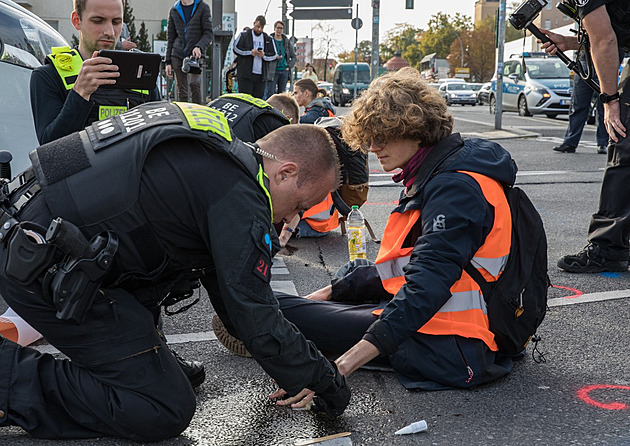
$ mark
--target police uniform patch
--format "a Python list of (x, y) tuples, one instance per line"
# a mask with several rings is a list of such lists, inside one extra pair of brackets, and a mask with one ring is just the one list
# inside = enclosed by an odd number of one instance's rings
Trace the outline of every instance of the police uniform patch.
[(264, 281), (268, 283), (270, 281), (271, 271), (271, 266), (268, 261), (266, 256), (261, 255), (255, 263), (255, 267), (253, 273)]

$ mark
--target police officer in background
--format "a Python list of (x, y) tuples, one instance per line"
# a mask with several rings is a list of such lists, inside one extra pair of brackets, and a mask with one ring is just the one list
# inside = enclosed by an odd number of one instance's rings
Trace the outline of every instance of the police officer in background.
[[(592, 217), (589, 228), (588, 245), (579, 253), (562, 257), (558, 262), (558, 266), (566, 271), (579, 273), (613, 271), (626, 271), (628, 267), (630, 227), (630, 190), (627, 186), (630, 181), (630, 141), (627, 136), (628, 128), (628, 109), (630, 102), (630, 87), (627, 85), (630, 67), (626, 64), (618, 84), (618, 46), (626, 51), (630, 48), (630, 3), (626, 0), (575, 0), (574, 4), (577, 8), (578, 21), (590, 38), (591, 53), (601, 92), (599, 98), (604, 107), (604, 123), (611, 140), (608, 152), (608, 159), (600, 193), (599, 209)], [(552, 55), (558, 50), (576, 50), (580, 47), (576, 36), (564, 36), (542, 29), (552, 42), (543, 43), (543, 48)]]
[(74, 0), (74, 9), (71, 15), (71, 22), (79, 34), (79, 45), (75, 50), (65, 47), (53, 48), (53, 53), (47, 57), (47, 64), (34, 70), (32, 74), (30, 86), (32, 111), (37, 135), (41, 145), (82, 129), (96, 120), (103, 119), (149, 101), (159, 101), (161, 97), (158, 89), (143, 91), (99, 88), (105, 85), (113, 85), (119, 75), (118, 69), (108, 57), (98, 57), (98, 51), (102, 49), (114, 50), (119, 41), (123, 23), (123, 0)]
[[(32, 167), (5, 188), (7, 198), (1, 212), (0, 291), (14, 310), (71, 360), (67, 361), (23, 347), (0, 337), (0, 388), (5, 396), (0, 402), (0, 426), (18, 425), (39, 438), (85, 438), (108, 435), (140, 442), (158, 441), (180, 434), (188, 425), (195, 411), (195, 393), (156, 329), (152, 308), (181, 300), (190, 294), (180, 294), (181, 285), (201, 276), (216, 309), (233, 321), (236, 332), (254, 358), (282, 389), (273, 395), (289, 395), (276, 404), (301, 408), (315, 400), (316, 405), (334, 417), (342, 413), (351, 397), (343, 376), (282, 314), (270, 286), (271, 259), (279, 245), (271, 224), (292, 219), (295, 214), (324, 199), (339, 183), (339, 161), (327, 132), (315, 126), (284, 126), (251, 145), (232, 136), (225, 117), (214, 109), (194, 104), (145, 104), (32, 151)], [(77, 249), (82, 237), (90, 241), (90, 249)], [(24, 252), (34, 253), (25, 262)]]

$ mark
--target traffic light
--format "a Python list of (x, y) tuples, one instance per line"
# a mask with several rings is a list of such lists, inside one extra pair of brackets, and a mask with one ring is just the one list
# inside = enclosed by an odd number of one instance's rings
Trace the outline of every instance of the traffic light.
[(405, 0), (406, 5), (405, 8), (408, 9), (414, 9), (414, 0)]

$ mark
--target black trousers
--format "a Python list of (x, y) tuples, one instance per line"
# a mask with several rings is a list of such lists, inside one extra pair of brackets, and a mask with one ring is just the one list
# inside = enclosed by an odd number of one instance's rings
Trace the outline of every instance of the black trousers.
[[(396, 352), (387, 358), (396, 373), (399, 380), (407, 389), (422, 390), (439, 390), (451, 388), (470, 388), (499, 378), (506, 375), (512, 370), (513, 364), (511, 359), (493, 352), (481, 340), (464, 338), (459, 336), (438, 336), (416, 333), (401, 345)], [(282, 293), (276, 293), (282, 311), (285, 317), (297, 326), (307, 339), (313, 342), (322, 352), (334, 356), (341, 355), (361, 339), (369, 327), (377, 318), (371, 311), (384, 307), (387, 302), (357, 305), (327, 301), (314, 301)]]
[[(630, 232), (630, 137), (626, 136), (615, 143), (611, 141), (608, 150), (607, 163), (602, 183), (598, 210), (592, 217), (589, 228), (588, 240), (610, 252), (606, 256), (613, 260), (627, 260), (630, 250), (629, 238)], [(620, 107), (620, 118), (626, 129), (626, 135), (630, 130), (630, 114), (628, 113), (630, 105), (630, 88), (628, 84), (630, 77), (630, 66), (626, 65), (621, 76), (620, 86), (621, 90)]]
[(263, 79), (262, 75), (252, 74), (250, 78), (238, 77), (238, 92), (252, 95), (254, 97), (262, 99), (264, 95), (265, 89), (265, 83)]
[[(60, 439), (96, 437), (105, 435), (125, 438), (140, 442), (160, 440), (176, 436), (186, 429), (195, 411), (195, 396), (189, 381), (156, 331), (153, 314), (139, 303), (134, 295), (123, 289), (102, 289), (80, 325), (58, 319), (55, 307), (42, 296), (41, 280), (24, 287), (4, 275), (7, 252), (5, 245), (0, 245), (0, 292), (7, 303), (53, 345), (70, 358), (59, 359), (16, 344), (0, 337), (0, 412), (0, 426), (18, 425), (35, 437)], [(51, 219), (40, 193), (27, 206), (25, 216), (46, 227)]]

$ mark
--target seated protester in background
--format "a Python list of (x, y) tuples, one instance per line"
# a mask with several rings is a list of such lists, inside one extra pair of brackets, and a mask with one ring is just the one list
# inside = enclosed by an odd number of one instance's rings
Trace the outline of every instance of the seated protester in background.
[(30, 84), (31, 104), (35, 127), (39, 142), (43, 144), (81, 130), (93, 122), (120, 113), (145, 102), (162, 100), (157, 86), (151, 91), (126, 90), (111, 88), (100, 88), (106, 85), (114, 85), (119, 74), (115, 65), (111, 65), (111, 59), (97, 56), (100, 49), (114, 50), (119, 41), (123, 23), (123, 0), (75, 0), (71, 20), (72, 24), (79, 34), (79, 45), (75, 50), (67, 47), (53, 48), (53, 53), (47, 57), (47, 64), (37, 68), (32, 72)]
[(379, 77), (355, 102), (350, 113), (341, 123), (344, 141), (356, 149), (369, 148), (387, 172), (402, 169), (393, 179), (405, 185), (398, 205), (390, 215), (375, 264), (365, 260), (352, 261), (340, 270), (331, 284), (304, 298), (276, 292), (282, 313), (325, 353), (338, 357), (336, 362), (345, 377), (376, 357), (388, 361), (402, 384), (409, 389), (436, 390), (450, 388), (468, 388), (495, 380), (509, 373), (513, 366), (511, 358), (500, 354), (488, 321), (486, 305), (478, 285), (463, 269), (470, 262), (489, 280), (498, 278), (506, 264), (511, 245), (511, 215), (503, 185), (513, 185), (517, 169), (508, 152), (496, 143), (480, 139), (463, 140), (459, 134), (452, 134), (453, 119), (436, 90), (423, 81), (418, 71), (412, 68), (405, 69)]
[(300, 124), (314, 124), (317, 119), (323, 117), (330, 117), (335, 116), (336, 110), (328, 97), (318, 97), (318, 88), (315, 82), (309, 79), (300, 79), (294, 83), (294, 97), (299, 105), (305, 108), (304, 113), (300, 118)]

